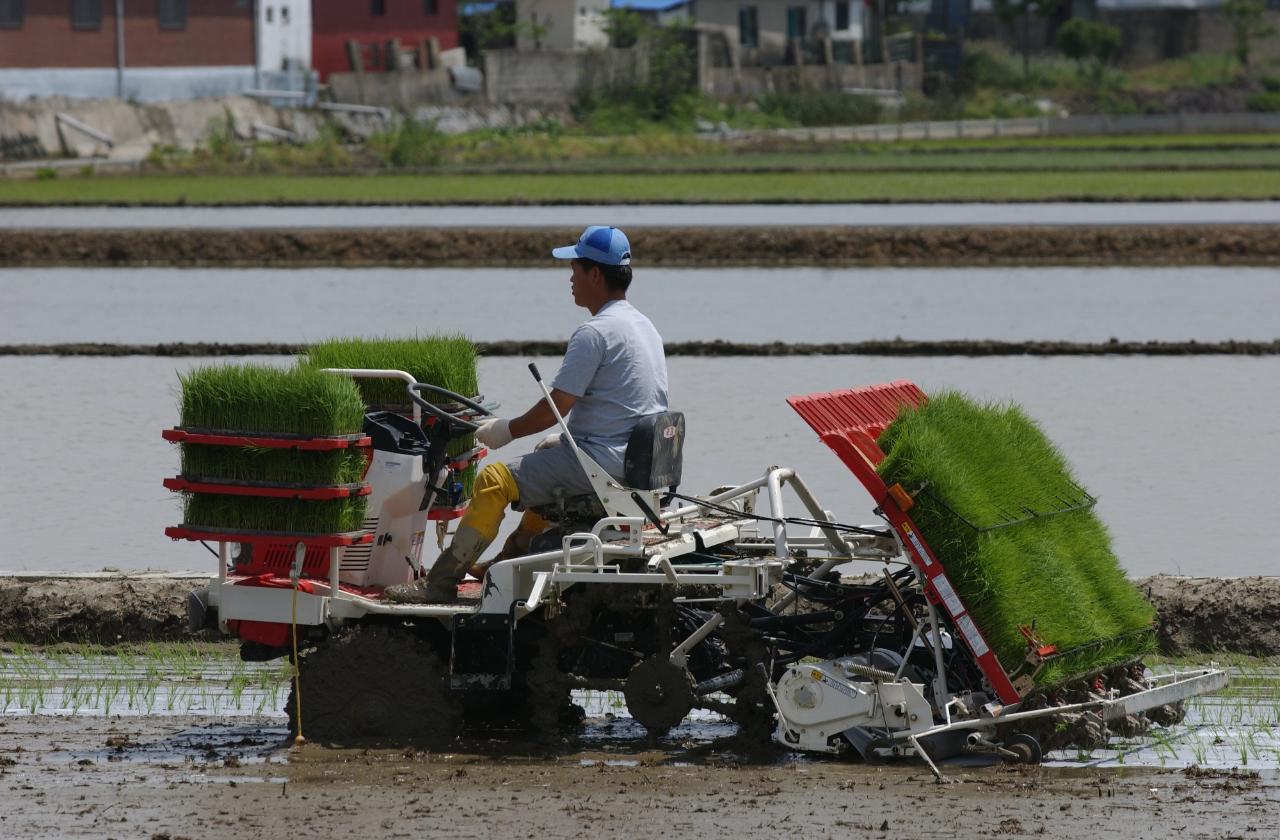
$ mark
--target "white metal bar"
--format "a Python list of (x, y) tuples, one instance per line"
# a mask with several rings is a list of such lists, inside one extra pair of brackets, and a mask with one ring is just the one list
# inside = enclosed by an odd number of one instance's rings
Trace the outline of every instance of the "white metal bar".
[(259, 122), (255, 122), (251, 125), (254, 131), (272, 137), (292, 142), (297, 138), (294, 132)]
[(309, 94), (305, 92), (286, 90), (256, 89), (244, 90), (243, 95), (254, 98), (289, 100), (305, 100)]
[[(409, 384), (416, 384), (417, 380), (410, 374), (402, 370), (386, 369), (360, 369), (326, 368), (323, 372), (355, 378), (398, 378)], [(411, 401), (414, 421), (421, 422), (421, 407), (415, 402)]]
[(55, 112), (55, 120), (60, 123), (79, 131), (111, 148), (115, 145), (113, 139), (108, 135), (65, 113), (61, 112)]
[(681, 668), (685, 666), (689, 652), (723, 624), (725, 620), (723, 615), (716, 613), (673, 650), (670, 656), (671, 663)]

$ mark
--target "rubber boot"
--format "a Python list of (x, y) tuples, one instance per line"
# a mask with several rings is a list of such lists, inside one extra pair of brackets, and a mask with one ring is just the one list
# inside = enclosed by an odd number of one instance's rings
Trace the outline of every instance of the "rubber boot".
[(447, 603), (457, 600), (457, 585), (490, 543), (480, 532), (472, 528), (460, 526), (447, 549), (440, 555), (426, 576), (410, 583), (394, 585), (386, 588), (383, 594), (383, 599), (393, 603)]

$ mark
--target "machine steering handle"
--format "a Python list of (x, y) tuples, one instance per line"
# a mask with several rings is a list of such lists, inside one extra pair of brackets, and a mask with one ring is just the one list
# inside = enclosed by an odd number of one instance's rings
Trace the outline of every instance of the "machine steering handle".
[(409, 383), (406, 388), (409, 398), (426, 412), (439, 419), (451, 423), (468, 431), (474, 432), (478, 428), (478, 424), (461, 418), (426, 400), (419, 395), (417, 391), (428, 391), (456, 402), (484, 415), (492, 416), (492, 412), (481, 405), (461, 395), (443, 388), (425, 383)]

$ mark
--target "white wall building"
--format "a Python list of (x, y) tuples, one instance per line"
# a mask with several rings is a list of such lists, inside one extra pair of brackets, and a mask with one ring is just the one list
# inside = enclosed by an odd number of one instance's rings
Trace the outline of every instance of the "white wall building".
[(308, 69), (311, 65), (312, 23), (310, 0), (259, 0), (257, 12), (257, 64), (260, 71), (268, 72)]
[(608, 46), (608, 39), (605, 29), (605, 12), (609, 7), (609, 0), (516, 0), (517, 35), (516, 48), (522, 51), (537, 49), (564, 50), (577, 50)]

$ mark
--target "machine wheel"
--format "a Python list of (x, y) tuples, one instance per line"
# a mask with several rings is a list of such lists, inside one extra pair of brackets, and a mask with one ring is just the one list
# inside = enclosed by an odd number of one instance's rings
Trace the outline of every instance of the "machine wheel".
[(1041, 763), (1043, 757), (1040, 743), (1032, 736), (1025, 733), (1017, 733), (1004, 740), (1002, 747), (1014, 753), (1017, 757), (1008, 759), (1019, 764), (1037, 765)]
[[(352, 632), (333, 639), (302, 657), (300, 666), (302, 734), (312, 740), (339, 745), (379, 743), (410, 744), (436, 749), (454, 740), (460, 730), (461, 716), (457, 699), (449, 689), (447, 669), (429, 645), (409, 629), (374, 625), (355, 628)], [(290, 693), (287, 709), (291, 736), (298, 733), (297, 707), (294, 688)]]
[(671, 663), (667, 657), (659, 655), (648, 658), (634, 666), (627, 677), (624, 689), (624, 695), (629, 713), (654, 736), (659, 736), (682, 721), (693, 708), (694, 700), (692, 679), (687, 671)]

